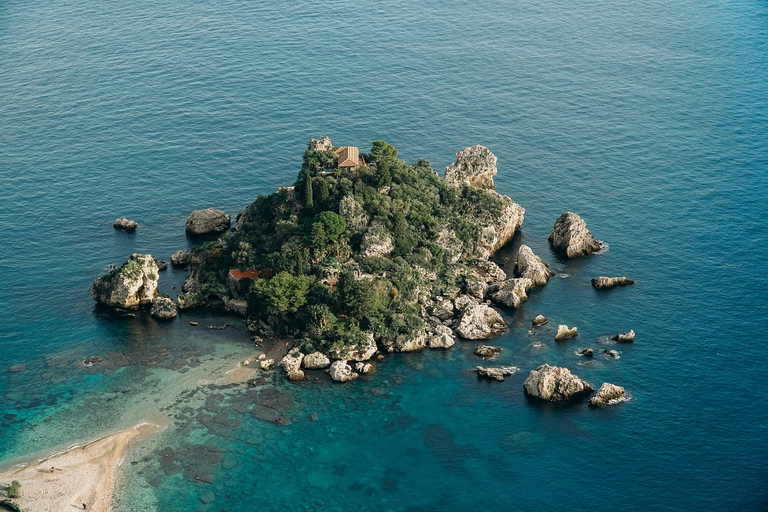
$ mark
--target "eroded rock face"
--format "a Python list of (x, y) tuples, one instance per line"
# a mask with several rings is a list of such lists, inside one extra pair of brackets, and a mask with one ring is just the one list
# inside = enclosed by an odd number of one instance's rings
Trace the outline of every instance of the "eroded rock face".
[(359, 361), (365, 361), (371, 358), (377, 352), (377, 347), (372, 333), (368, 332), (362, 332), (357, 344), (332, 348), (328, 353), (329, 358), (337, 359)]
[(564, 324), (558, 325), (558, 330), (555, 336), (555, 340), (558, 341), (564, 340), (578, 335), (577, 327), (570, 328)]
[(498, 381), (504, 381), (506, 376), (512, 375), (516, 371), (516, 367), (485, 367), (477, 366), (476, 370), (479, 376)]
[(451, 328), (439, 323), (429, 323), (427, 326), (427, 346), (432, 349), (443, 348), (449, 348), (455, 345), (455, 337)]
[(601, 277), (593, 278), (591, 281), (592, 286), (596, 289), (606, 289), (611, 288), (617, 286), (624, 286), (628, 285), (635, 284), (635, 281), (624, 276), (618, 277), (613, 277), (599, 276)]
[(371, 224), (368, 230), (363, 237), (361, 244), (361, 255), (368, 257), (386, 257), (390, 255), (394, 249), (394, 244), (391, 236), (383, 223), (374, 220)]
[(334, 381), (341, 382), (347, 382), (355, 379), (359, 377), (359, 374), (354, 372), (349, 364), (343, 360), (333, 362), (329, 369), (329, 374)]
[(625, 390), (623, 387), (607, 383), (603, 383), (597, 392), (595, 396), (590, 399), (590, 405), (600, 407), (617, 404), (625, 395)]
[(426, 332), (422, 331), (410, 337), (398, 337), (398, 339), (392, 340), (381, 340), (388, 352), (407, 352), (425, 349), (427, 342), (427, 336)]
[(365, 362), (357, 362), (354, 367), (355, 371), (359, 374), (368, 374), (373, 372), (375, 368), (373, 364)]
[(525, 392), (530, 396), (549, 401), (556, 402), (574, 399), (590, 393), (594, 390), (589, 384), (571, 373), (567, 368), (552, 366), (545, 364), (539, 366), (529, 374), (524, 383)]
[(317, 351), (309, 354), (304, 357), (303, 362), (304, 367), (308, 369), (320, 369), (327, 368), (330, 364), (330, 360), (324, 353)]
[(369, 219), (362, 206), (352, 195), (347, 195), (339, 202), (339, 214), (345, 221), (347, 229), (351, 232), (363, 232), (368, 226)]
[(502, 352), (502, 348), (498, 347), (485, 345), (481, 345), (474, 350), (475, 354), (484, 358), (491, 358), (497, 355)]
[(594, 238), (588, 230), (585, 223), (577, 214), (570, 212), (564, 212), (556, 221), (549, 237), (549, 241), (553, 249), (557, 252), (570, 258), (597, 252), (601, 249), (599, 242)]
[(488, 294), (494, 303), (514, 308), (518, 308), (523, 301), (527, 300), (527, 291), (531, 288), (533, 284), (531, 280), (527, 278), (513, 278), (500, 283), (495, 283), (489, 286), (488, 290)]
[(195, 210), (189, 216), (186, 223), (186, 234), (193, 236), (198, 236), (215, 233), (221, 233), (227, 231), (231, 224), (231, 219), (229, 215), (220, 210), (215, 210), (212, 208), (201, 210)]
[(114, 221), (113, 228), (129, 232), (135, 231), (138, 225), (135, 221), (124, 218), (119, 218)]
[(495, 335), (501, 334), (506, 331), (506, 326), (501, 316), (496, 310), (485, 304), (474, 304), (466, 307), (463, 312), (456, 330), (457, 334), (464, 338), (473, 340), (482, 339), (488, 339)]
[(495, 190), (495, 186), (493, 181), (493, 177), (497, 172), (497, 158), (488, 148), (481, 145), (477, 145), (462, 150), (456, 154), (456, 162), (446, 167), (445, 179), (450, 184), (456, 186), (466, 185), (478, 188)]
[(159, 277), (159, 269), (151, 255), (141, 255), (135, 254), (120, 267), (113, 270), (108, 274), (95, 280), (90, 289), (91, 296), (101, 304), (115, 308), (132, 309), (144, 304), (149, 304), (158, 294), (157, 289)]
[(635, 337), (635, 333), (634, 330), (630, 330), (629, 332), (623, 333), (616, 335), (611, 338), (613, 341), (622, 342), (634, 342)]
[(503, 196), (492, 190), (484, 191), (502, 202), (502, 208), (493, 215), (485, 217), (474, 217), (469, 220), (480, 227), (480, 233), (476, 243), (477, 251), (485, 258), (489, 257), (511, 240), (515, 233), (523, 224), (525, 209), (507, 196)]
[(152, 307), (150, 312), (151, 316), (161, 319), (169, 319), (177, 316), (177, 308), (173, 301), (169, 298), (163, 297), (158, 297), (152, 300)]
[(546, 284), (549, 278), (555, 275), (550, 269), (548, 264), (539, 257), (534, 254), (531, 248), (526, 245), (521, 245), (518, 252), (515, 268), (515, 274), (521, 278), (529, 278), (534, 286), (541, 286)]
[(506, 273), (493, 261), (482, 260), (478, 260), (471, 263), (470, 270), (469, 269), (470, 274), (478, 280), (487, 283), (506, 281), (507, 277)]
[(279, 366), (283, 367), (288, 375), (288, 378), (293, 381), (304, 380), (304, 372), (300, 369), (304, 356), (298, 348), (294, 348), (283, 357), (279, 363)]

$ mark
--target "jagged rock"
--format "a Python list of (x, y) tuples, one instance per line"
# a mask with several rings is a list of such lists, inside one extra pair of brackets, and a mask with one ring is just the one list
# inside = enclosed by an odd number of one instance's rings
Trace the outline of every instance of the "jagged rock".
[(549, 278), (555, 274), (551, 271), (548, 264), (539, 257), (534, 254), (531, 248), (526, 245), (521, 245), (518, 251), (515, 268), (515, 273), (518, 277), (531, 279), (533, 286), (541, 286), (546, 284)]
[(604, 352), (606, 355), (614, 359), (620, 359), (620, 355), (618, 351), (610, 349), (605, 349)]
[(462, 312), (468, 307), (478, 304), (477, 300), (471, 296), (467, 295), (461, 295), (455, 298), (454, 300), (455, 311)]
[(578, 335), (577, 327), (569, 328), (567, 325), (559, 324), (557, 333), (555, 336), (555, 340), (558, 341), (564, 340)]
[(456, 162), (446, 167), (445, 179), (450, 185), (457, 186), (466, 185), (484, 189), (496, 189), (492, 178), (497, 172), (497, 157), (486, 147), (480, 145), (476, 145), (462, 150), (456, 154)]
[(470, 262), (469, 274), (478, 280), (487, 283), (506, 281), (507, 277), (506, 273), (497, 264), (492, 261), (484, 260), (477, 260), (471, 263)]
[(488, 290), (488, 294), (493, 302), (499, 304), (514, 308), (518, 308), (523, 301), (527, 300), (527, 291), (531, 288), (533, 284), (531, 280), (527, 278), (513, 278), (500, 283), (494, 283), (489, 286)]
[(430, 349), (444, 348), (445, 349), (450, 348), (455, 345), (455, 336), (449, 335), (443, 333), (443, 334), (432, 335), (427, 338), (427, 344)]
[(596, 289), (606, 289), (611, 288), (617, 286), (624, 286), (628, 285), (635, 284), (635, 281), (624, 276), (618, 277), (611, 277), (602, 276), (595, 278), (591, 279), (592, 286)]
[(629, 332), (625, 333), (621, 333), (610, 338), (614, 341), (621, 342), (633, 342), (635, 338), (635, 334), (634, 330), (630, 330)]
[(193, 236), (197, 236), (215, 233), (221, 233), (226, 231), (230, 228), (231, 222), (231, 217), (223, 211), (210, 208), (202, 210), (195, 210), (189, 216), (186, 223), (186, 234)]
[(594, 350), (591, 348), (586, 348), (578, 352), (578, 355), (588, 357), (592, 357), (594, 354)]
[(198, 275), (194, 272), (187, 276), (182, 286), (182, 292), (186, 293), (190, 293), (199, 291), (199, 282), (197, 276)]
[(135, 221), (124, 218), (117, 218), (112, 226), (116, 229), (125, 230), (123, 231), (130, 232), (135, 231), (138, 225)]
[(291, 381), (304, 380), (304, 372), (300, 369), (304, 356), (298, 348), (294, 348), (283, 357), (279, 363), (279, 366), (283, 367), (288, 375), (288, 377)]
[(567, 368), (552, 366), (545, 364), (539, 366), (529, 374), (524, 383), (525, 392), (530, 396), (549, 401), (555, 402), (569, 400), (591, 393), (593, 389), (589, 384), (571, 373)]
[(465, 285), (465, 289), (467, 294), (480, 300), (484, 300), (487, 292), (488, 286), (487, 282), (479, 281), (466, 281)]
[(369, 220), (362, 205), (355, 199), (353, 195), (347, 195), (340, 200), (339, 207), (339, 214), (345, 221), (347, 229), (351, 232), (355, 233), (364, 231), (368, 226)]
[(506, 376), (512, 375), (516, 371), (516, 367), (485, 367), (477, 366), (476, 369), (479, 376), (498, 381), (504, 381)]
[(586, 224), (577, 214), (570, 212), (564, 212), (556, 221), (548, 240), (555, 251), (565, 255), (569, 258), (585, 255), (597, 252), (601, 249), (600, 243), (595, 239), (587, 229)]
[(625, 390), (623, 387), (607, 383), (603, 383), (598, 390), (595, 396), (590, 399), (590, 405), (600, 407), (617, 404), (625, 395)]
[(480, 339), (488, 339), (495, 335), (500, 334), (506, 331), (506, 326), (501, 316), (496, 310), (485, 304), (468, 305), (462, 314), (455, 332), (464, 338), (473, 340)]
[(333, 347), (328, 353), (329, 358), (337, 359), (359, 361), (365, 361), (371, 358), (377, 352), (377, 347), (372, 333), (368, 332), (362, 332), (357, 338), (355, 344)]
[(317, 351), (309, 354), (304, 357), (303, 362), (304, 367), (308, 369), (320, 369), (327, 368), (330, 364), (330, 360), (324, 353)]
[(177, 308), (173, 301), (169, 298), (162, 297), (153, 298), (150, 314), (154, 317), (160, 319), (169, 319), (177, 316)]
[(507, 196), (501, 195), (491, 189), (484, 192), (503, 204), (501, 208), (492, 214), (485, 214), (481, 216), (470, 216), (467, 220), (479, 228), (477, 239), (475, 240), (477, 252), (484, 258), (488, 258), (507, 243), (521, 226), (524, 219), (525, 209)]
[(357, 362), (354, 367), (356, 372), (360, 374), (368, 374), (373, 372), (374, 371), (374, 367), (371, 363), (363, 362)]
[(539, 314), (532, 321), (532, 325), (535, 327), (543, 325), (547, 323), (548, 323), (549, 319), (543, 315)]
[(347, 382), (355, 379), (359, 377), (358, 373), (353, 372), (352, 368), (345, 360), (339, 360), (332, 363), (328, 371), (333, 380), (339, 382)]
[(157, 264), (159, 271), (163, 271), (167, 270), (168, 267), (165, 261), (155, 259), (155, 263)]
[(260, 361), (260, 365), (263, 370), (271, 370), (275, 364), (275, 360), (273, 359), (264, 359)]
[(388, 352), (407, 352), (425, 349), (427, 342), (427, 335), (425, 331), (421, 331), (410, 337), (400, 336), (393, 340), (387, 339), (381, 339), (382, 345), (386, 348)]
[(501, 353), (503, 349), (499, 347), (490, 346), (486, 345), (481, 345), (474, 350), (475, 354), (484, 358), (490, 358), (494, 357), (500, 353)]
[(159, 270), (151, 255), (141, 255), (135, 254), (119, 268), (113, 269), (110, 273), (95, 280), (90, 289), (91, 296), (101, 304), (115, 308), (132, 309), (144, 304), (149, 304), (158, 294), (157, 289), (159, 277)]
[(171, 263), (174, 268), (182, 268), (188, 266), (189, 251), (183, 250), (177, 250), (171, 257)]
[(361, 244), (361, 255), (368, 257), (386, 257), (390, 255), (394, 249), (394, 244), (391, 236), (383, 222), (374, 219), (363, 237)]
[(435, 298), (434, 303), (428, 310), (430, 315), (438, 318), (441, 320), (446, 320), (454, 317), (454, 306), (452, 301), (443, 299), (442, 297), (437, 297), (439, 298)]
[(326, 136), (322, 136), (318, 139), (311, 138), (308, 144), (308, 148), (313, 151), (322, 152), (332, 150), (333, 148), (330, 138)]

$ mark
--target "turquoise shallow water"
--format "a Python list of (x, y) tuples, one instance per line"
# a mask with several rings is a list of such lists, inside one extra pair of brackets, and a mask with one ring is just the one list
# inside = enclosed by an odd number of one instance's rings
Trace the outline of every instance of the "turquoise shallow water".
[[(465, 510), (482, 506), (587, 510), (764, 510), (768, 505), (768, 415), (762, 404), (768, 363), (761, 332), (768, 317), (765, 249), (768, 238), (768, 9), (764, 2), (607, 1), (595, 4), (502, 2), (219, 2), (214, 5), (173, 1), (109, 3), (84, 0), (43, 4), (17, 0), (0, 4), (0, 312), (0, 465), (127, 426), (159, 412), (174, 420), (170, 428), (138, 448), (125, 467), (118, 510), (231, 510), (274, 509)], [(204, 372), (252, 354), (249, 339), (239, 328), (217, 331), (190, 329), (186, 320), (223, 323), (214, 313), (195, 313), (163, 325), (148, 319), (115, 319), (96, 311), (86, 289), (108, 263), (120, 263), (133, 251), (165, 258), (188, 245), (182, 226), (191, 209), (214, 206), (235, 214), (256, 197), (294, 180), (306, 140), (323, 133), (336, 142), (367, 146), (373, 139), (386, 139), (410, 162), (424, 156), (440, 170), (466, 145), (485, 144), (499, 157), (497, 188), (527, 208), (520, 238), (566, 277), (553, 279), (518, 311), (506, 313), (510, 332), (496, 340), (505, 350), (498, 360), (521, 369), (504, 383), (479, 382), (472, 374), (474, 342), (446, 351), (390, 357), (372, 378), (337, 387), (323, 381), (294, 385), (268, 377), (257, 390), (203, 381)], [(544, 362), (564, 365), (596, 385), (605, 380), (627, 387), (634, 400), (609, 410), (541, 405), (524, 400), (521, 384), (529, 370)], [(594, 257), (567, 262), (552, 255), (545, 240), (556, 217), (565, 210), (577, 211), (610, 250)], [(634, 345), (620, 347), (622, 358), (584, 366), (573, 350), (632, 327), (638, 334)], [(529, 335), (529, 320), (538, 313), (579, 328), (578, 340), (555, 345), (551, 331)], [(588, 284), (595, 275), (629, 275), (639, 284), (598, 295)], [(253, 404), (263, 400), (278, 408), (291, 425), (278, 426), (253, 416)], [(110, 224), (118, 215), (135, 219), (142, 225), (134, 235), (115, 233)], [(163, 291), (176, 293), (184, 274), (170, 269), (161, 279)], [(94, 354), (104, 362), (87, 368), (80, 361)], [(21, 363), (26, 372), (6, 371)]]

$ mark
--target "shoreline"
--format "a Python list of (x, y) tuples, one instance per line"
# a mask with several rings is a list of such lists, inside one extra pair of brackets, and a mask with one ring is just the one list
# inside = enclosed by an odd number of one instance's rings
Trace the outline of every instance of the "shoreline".
[(4, 488), (14, 480), (21, 482), (21, 497), (14, 501), (23, 509), (31, 511), (70, 511), (74, 508), (81, 508), (85, 502), (87, 509), (97, 512), (108, 512), (111, 508), (118, 477), (119, 468), (133, 445), (145, 438), (164, 429), (168, 425), (143, 422), (131, 428), (113, 433), (85, 443), (73, 445), (62, 451), (56, 452), (36, 461), (16, 466), (0, 473), (0, 485)]

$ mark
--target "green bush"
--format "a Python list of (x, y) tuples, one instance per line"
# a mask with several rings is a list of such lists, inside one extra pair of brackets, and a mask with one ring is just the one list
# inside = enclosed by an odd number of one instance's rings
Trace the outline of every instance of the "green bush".
[(21, 484), (17, 481), (15, 479), (7, 489), (7, 493), (9, 498), (20, 498), (20, 490)]

